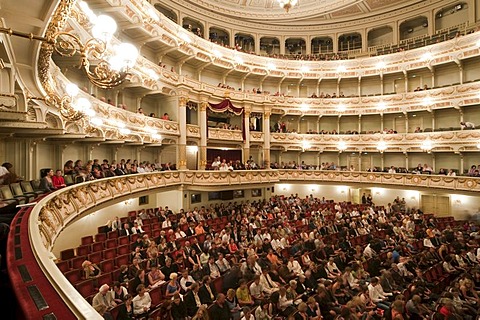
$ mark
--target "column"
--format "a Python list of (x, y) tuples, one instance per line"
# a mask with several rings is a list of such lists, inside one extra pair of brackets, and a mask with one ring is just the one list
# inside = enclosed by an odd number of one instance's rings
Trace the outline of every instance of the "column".
[(306, 54), (312, 54), (311, 45), (311, 37), (309, 36), (307, 36), (305, 40), (306, 48)]
[(404, 112), (405, 120), (405, 133), (408, 133), (409, 126), (408, 113), (406, 112)]
[(207, 20), (207, 22), (205, 22), (203, 33), (203, 37), (205, 40), (209, 40), (209, 36), (210, 24)]
[(334, 53), (338, 53), (338, 35), (336, 32), (332, 37), (332, 43), (333, 47), (332, 48)]
[(436, 162), (435, 153), (433, 152), (431, 153), (432, 159), (432, 168), (434, 172), (437, 172), (436, 166)]
[(256, 34), (254, 40), (255, 52), (256, 54), (260, 54), (260, 35), (258, 34)]
[(393, 34), (392, 36), (393, 40), (393, 44), (399, 44), (399, 28), (398, 23), (396, 20), (393, 24), (392, 28)]
[(207, 133), (207, 110), (208, 102), (204, 101), (200, 103), (199, 121), (200, 131), (200, 140), (199, 155), (198, 159), (199, 163), (198, 166), (199, 170), (205, 170), (207, 163), (207, 142), (208, 138)]
[(177, 150), (177, 166), (179, 170), (187, 170), (186, 139), (186, 135), (187, 131), (186, 126), (186, 105), (188, 101), (188, 98), (183, 96), (179, 98), (178, 103), (179, 110), (178, 111), (178, 117), (180, 136), (178, 141)]
[(280, 54), (285, 54), (285, 37), (281, 36), (280, 38), (279, 36), (280, 48)]
[(405, 167), (408, 171), (409, 166), (408, 153), (406, 152), (404, 152), (405, 158)]
[(459, 153), (460, 157), (460, 171), (459, 173), (460, 175), (464, 173), (464, 157), (463, 153)]
[(359, 113), (358, 122), (358, 133), (360, 134), (362, 130), (362, 126), (361, 119), (362, 115), (360, 114)]
[(435, 111), (433, 110), (431, 110), (431, 126), (432, 130), (435, 130)]
[(245, 138), (243, 146), (243, 162), (246, 163), (250, 156), (250, 119), (249, 121), (251, 109), (250, 106), (245, 105), (247, 106), (244, 106), (244, 124)]
[(380, 129), (382, 133), (384, 129), (384, 117), (383, 113), (380, 113), (381, 121), (380, 125), (381, 125)]
[(367, 51), (368, 43), (368, 33), (365, 27), (362, 31), (361, 35), (362, 39), (362, 52), (366, 52)]
[(264, 139), (264, 143), (263, 154), (264, 164), (263, 164), (266, 169), (270, 169), (270, 120), (271, 110), (265, 110), (264, 115), (264, 123), (263, 127)]

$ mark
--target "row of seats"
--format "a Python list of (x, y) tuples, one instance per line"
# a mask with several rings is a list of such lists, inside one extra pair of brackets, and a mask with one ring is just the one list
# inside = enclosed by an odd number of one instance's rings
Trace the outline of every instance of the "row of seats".
[(0, 195), (3, 202), (19, 204), (24, 204), (28, 203), (32, 201), (40, 195), (45, 192), (39, 189), (40, 181), (38, 180), (32, 180), (30, 181), (23, 181), (15, 183), (12, 183), (8, 185), (4, 185), (0, 187)]

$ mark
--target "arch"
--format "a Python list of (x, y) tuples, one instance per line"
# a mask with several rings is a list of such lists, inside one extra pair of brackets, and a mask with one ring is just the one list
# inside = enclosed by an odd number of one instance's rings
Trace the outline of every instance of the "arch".
[(316, 54), (329, 53), (333, 52), (333, 41), (331, 37), (327, 36), (318, 36), (320, 37), (316, 37), (312, 38), (311, 43), (311, 54)]
[(459, 21), (468, 21), (468, 4), (465, 2), (458, 2), (458, 3), (442, 8), (438, 10), (434, 13), (435, 21), (435, 32), (441, 31), (443, 30), (449, 33), (449, 37), (451, 32), (455, 34), (456, 30), (447, 30), (450, 28), (454, 28), (459, 25)]
[(306, 42), (304, 38), (287, 38), (285, 41), (285, 53), (288, 54), (306, 54)]
[(255, 38), (253, 35), (245, 33), (236, 33), (235, 36), (235, 44), (236, 48), (245, 52), (255, 52)]
[(350, 33), (345, 33), (339, 36), (338, 39), (338, 51), (344, 51), (360, 49), (362, 48), (362, 37), (360, 33), (356, 32), (352, 32)]
[(156, 10), (157, 10), (165, 16), (176, 23), (178, 23), (178, 17), (176, 13), (172, 10), (166, 7), (159, 3), (155, 3), (154, 6)]
[(230, 44), (230, 32), (224, 29), (217, 27), (214, 26), (209, 28), (209, 40), (220, 45), (227, 46), (231, 45)]
[(425, 16), (419, 16), (412, 19), (402, 22), (399, 27), (400, 40), (405, 40), (416, 37), (423, 36), (428, 34), (428, 18)]
[(374, 28), (368, 31), (367, 38), (367, 46), (370, 47), (388, 44), (390, 44), (394, 42), (393, 35), (393, 28), (390, 26), (381, 26), (383, 27)]
[(182, 23), (182, 27), (198, 36), (203, 38), (204, 32), (205, 30), (204, 25), (202, 22), (189, 17), (184, 17)]
[(278, 38), (276, 37), (269, 37), (265, 36), (260, 38), (260, 54), (275, 55), (281, 54), (280, 53), (280, 42)]

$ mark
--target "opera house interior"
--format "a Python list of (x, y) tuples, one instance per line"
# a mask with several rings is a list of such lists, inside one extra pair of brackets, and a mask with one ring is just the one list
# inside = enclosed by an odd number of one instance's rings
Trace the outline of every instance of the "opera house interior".
[(86, 0), (6, 0), (0, 2), (0, 276), (2, 319), (117, 319), (192, 320), (480, 319), (480, 79), (480, 0)]

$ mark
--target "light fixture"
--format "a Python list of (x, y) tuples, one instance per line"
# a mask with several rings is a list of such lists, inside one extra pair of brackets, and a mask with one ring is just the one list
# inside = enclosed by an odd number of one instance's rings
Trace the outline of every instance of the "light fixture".
[(290, 9), (298, 3), (298, 0), (277, 0), (281, 8), (285, 9), (286, 12), (289, 12)]
[(238, 64), (243, 64), (244, 62), (242, 58), (243, 57), (241, 57), (237, 55), (235, 56), (234, 57), (234, 61)]
[(145, 127), (145, 128), (144, 130), (149, 133), (152, 134), (156, 134), (158, 131), (156, 129), (149, 127)]
[(343, 141), (339, 141), (338, 146), (337, 144), (337, 149), (341, 152), (345, 151), (347, 148), (347, 144)]
[(433, 57), (431, 53), (430, 52), (426, 52), (421, 56), (421, 60), (424, 61), (430, 61)]
[(476, 146), (479, 150), (480, 148), (480, 144), (479, 142)]
[(431, 97), (425, 97), (422, 102), (423, 106), (427, 107), (432, 105), (433, 103), (433, 101)]
[(346, 106), (343, 104), (339, 104), (337, 107), (337, 111), (340, 112), (345, 112), (346, 110)]
[(338, 73), (346, 72), (347, 70), (345, 66), (343, 65), (339, 65), (336, 70), (337, 70)]
[(387, 104), (386, 106), (385, 102), (382, 101), (378, 103), (377, 108), (377, 109), (382, 111), (386, 109), (387, 108)]
[(303, 151), (305, 151), (311, 148), (311, 146), (310, 142), (309, 142), (305, 140), (302, 143), (302, 147)]
[(387, 150), (388, 147), (386, 143), (384, 143), (386, 142), (382, 140), (377, 144), (376, 149), (382, 153), (386, 150)]
[(181, 40), (182, 39), (185, 43), (191, 43), (192, 41), (190, 37), (184, 32), (182, 32), (184, 31), (180, 32), (179, 36)]
[(384, 61), (380, 61), (376, 64), (376, 68), (379, 69), (384, 69), (386, 67), (386, 63)]
[(217, 58), (222, 58), (222, 56), (223, 56), (221, 52), (216, 49), (213, 49), (212, 51), (213, 55)]
[[(73, 97), (79, 92), (72, 86), (65, 88), (67, 95), (62, 97), (58, 95), (50, 80), (51, 75), (48, 71), (53, 52), (65, 58), (74, 58), (79, 57), (78, 68), (83, 70), (90, 82), (103, 89), (110, 89), (123, 83), (128, 77), (128, 70), (135, 64), (138, 54), (133, 45), (127, 44), (120, 45), (114, 56), (118, 56), (113, 60), (115, 67), (109, 64), (110, 57), (109, 43), (117, 29), (117, 25), (114, 19), (106, 15), (96, 16), (84, 1), (80, 2), (80, 7), (92, 24), (91, 33), (93, 37), (85, 41), (72, 32), (62, 31), (66, 20), (71, 14), (75, 1), (65, 1), (60, 4), (52, 16), (51, 21), (45, 32), (45, 37), (1, 27), (0, 33), (42, 42), (38, 67), (40, 80), (46, 92), (46, 97), (42, 98), (31, 97), (35, 99), (44, 100), (48, 105), (57, 108), (65, 119), (71, 121), (77, 121), (86, 116), (85, 111), (90, 109), (84, 107), (84, 102), (73, 101)], [(89, 115), (93, 113), (88, 111)]]
[(308, 104), (306, 103), (302, 103), (300, 106), (300, 110), (304, 112), (309, 110), (310, 108)]
[(159, 22), (160, 20), (160, 19), (157, 13), (153, 8), (149, 7), (147, 10), (147, 11), (149, 18), (156, 22)]
[(127, 135), (131, 134), (131, 130), (127, 128), (120, 128), (119, 131), (122, 135)]
[(276, 65), (271, 62), (268, 62), (266, 66), (268, 70), (276, 70)]
[(103, 124), (103, 120), (100, 118), (92, 118), (90, 121), (90, 123), (96, 126), (102, 126)]
[(152, 134), (151, 138), (152, 136), (152, 139), (158, 140), (161, 140), (161, 135), (154, 133), (156, 134)]
[(302, 73), (309, 72), (310, 70), (310, 68), (309, 67), (304, 65), (305, 66), (301, 66), (300, 70)]
[(420, 147), (423, 151), (430, 153), (430, 152), (433, 148), (433, 145), (431, 140), (429, 139), (423, 141)]

